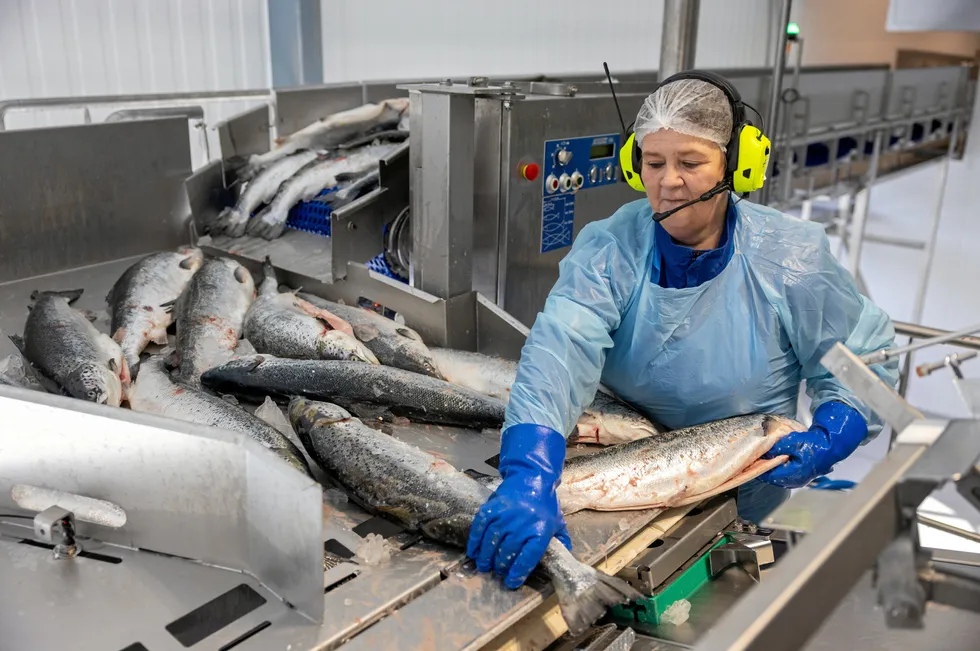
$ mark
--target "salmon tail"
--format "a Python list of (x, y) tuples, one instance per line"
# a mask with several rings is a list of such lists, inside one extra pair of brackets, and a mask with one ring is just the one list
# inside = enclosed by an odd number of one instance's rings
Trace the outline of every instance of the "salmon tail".
[(271, 261), (271, 257), (267, 255), (263, 262), (262, 267), (264, 278), (269, 279), (273, 281), (277, 280), (275, 269)]
[(26, 356), (26, 347), (25, 342), (22, 336), (18, 335), (8, 335), (8, 338), (20, 352), (21, 354)]
[(642, 595), (623, 580), (605, 574), (588, 566), (584, 566), (589, 571), (579, 579), (584, 579), (571, 584), (560, 581), (554, 581), (561, 612), (571, 634), (577, 635), (585, 631), (596, 621), (605, 614), (610, 607), (623, 604), (641, 598)]
[(72, 290), (47, 291), (34, 290), (30, 296), (30, 301), (37, 301), (41, 296), (48, 295), (61, 297), (66, 299), (69, 304), (72, 304), (80, 298), (84, 291), (83, 289), (74, 289)]
[(131, 391), (132, 384), (139, 372), (141, 362), (137, 356), (135, 361), (131, 363), (127, 362), (130, 379), (130, 383), (124, 387), (124, 396), (128, 401), (128, 396)]
[(239, 237), (245, 234), (246, 227), (248, 222), (248, 216), (235, 207), (227, 207), (221, 211), (216, 219), (207, 229), (208, 233), (214, 235), (219, 235), (223, 234), (232, 237)]

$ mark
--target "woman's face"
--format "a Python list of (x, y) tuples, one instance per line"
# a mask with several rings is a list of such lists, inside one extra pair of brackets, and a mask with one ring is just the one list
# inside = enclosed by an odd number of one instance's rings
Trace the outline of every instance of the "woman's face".
[[(644, 137), (642, 144), (642, 167), (641, 176), (649, 202), (655, 212), (665, 212), (694, 199), (715, 187), (725, 176), (725, 156), (717, 145), (707, 140), (668, 129), (661, 129)], [(709, 200), (692, 205), (666, 218), (661, 224), (674, 239), (691, 246), (699, 244), (705, 233), (719, 227), (727, 200), (727, 193), (723, 192)]]

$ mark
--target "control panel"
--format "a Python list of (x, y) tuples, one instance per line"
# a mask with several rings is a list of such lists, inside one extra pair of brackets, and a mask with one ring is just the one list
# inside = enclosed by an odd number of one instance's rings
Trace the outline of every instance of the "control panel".
[(618, 178), (618, 153), (621, 141), (619, 133), (546, 141), (541, 174), (543, 186), (541, 241), (541, 253), (571, 246), (574, 236), (574, 205), (576, 193), (593, 188), (616, 183)]

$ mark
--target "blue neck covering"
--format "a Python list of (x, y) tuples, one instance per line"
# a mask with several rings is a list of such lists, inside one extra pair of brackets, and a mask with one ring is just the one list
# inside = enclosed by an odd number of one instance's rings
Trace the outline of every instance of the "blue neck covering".
[(655, 224), (655, 251), (652, 277), (659, 286), (667, 288), (681, 288), (696, 287), (719, 275), (732, 257), (734, 248), (734, 231), (737, 220), (737, 211), (730, 199), (726, 213), (726, 223), (717, 248), (706, 250), (696, 250), (675, 242), (666, 230), (659, 222)]

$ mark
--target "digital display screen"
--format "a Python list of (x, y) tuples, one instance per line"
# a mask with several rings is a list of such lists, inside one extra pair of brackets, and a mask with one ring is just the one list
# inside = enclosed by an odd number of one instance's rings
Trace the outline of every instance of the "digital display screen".
[(590, 147), (590, 160), (612, 157), (614, 153), (614, 143), (607, 143), (605, 144), (595, 144)]

